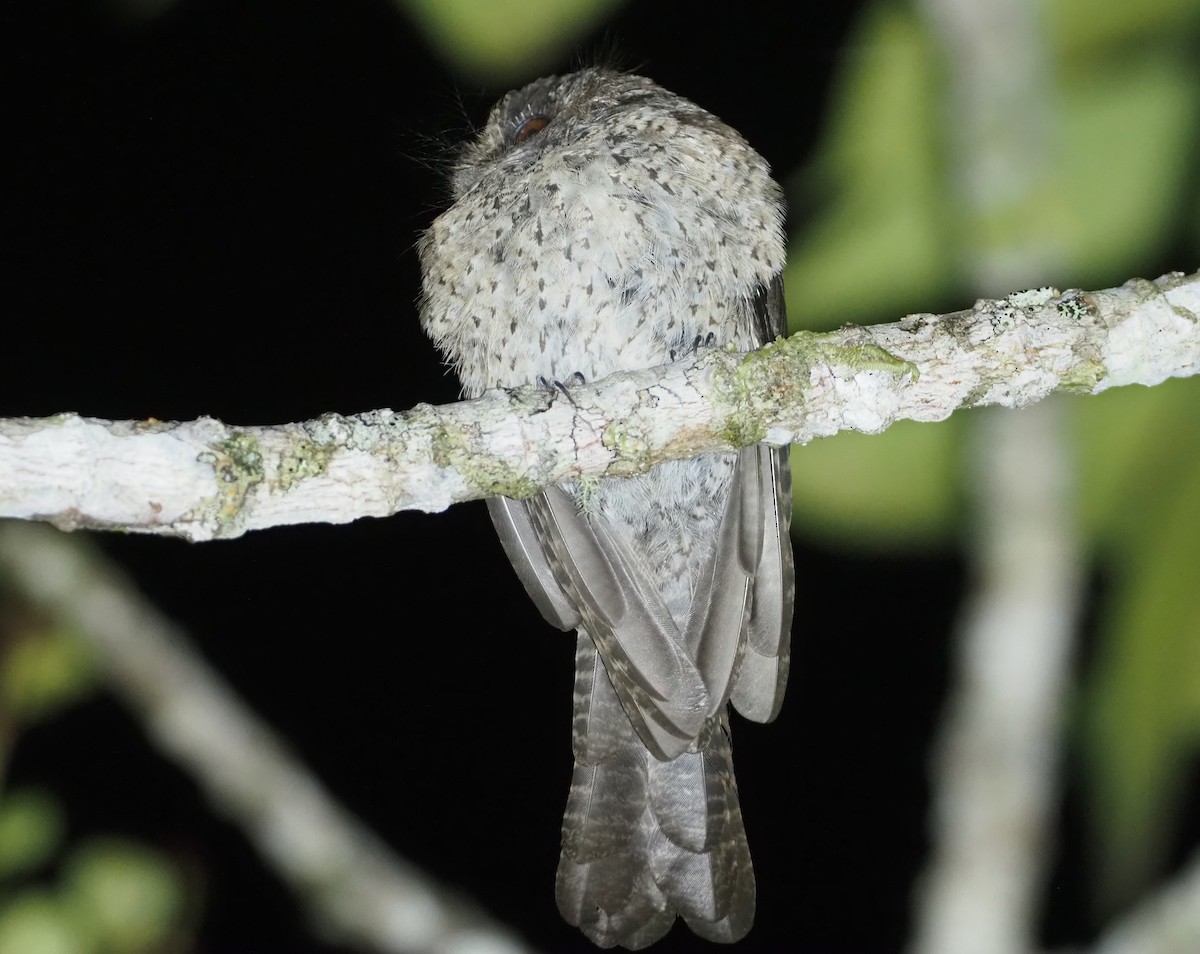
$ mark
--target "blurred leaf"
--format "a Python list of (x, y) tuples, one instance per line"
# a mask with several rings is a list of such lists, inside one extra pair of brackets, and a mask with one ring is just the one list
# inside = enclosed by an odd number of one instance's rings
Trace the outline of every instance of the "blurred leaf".
[[(1130, 387), (1115, 389), (1090, 397), (1070, 398), (1079, 462), (1079, 511), (1086, 538), (1103, 550), (1112, 549), (1118, 558), (1127, 547), (1129, 538), (1143, 532), (1147, 521), (1155, 519), (1161, 504), (1158, 493), (1146, 492), (1168, 480), (1174, 482), (1192, 465), (1188, 452), (1200, 438), (1200, 379), (1172, 379), (1154, 387)], [(1194, 440), (1180, 442), (1180, 436), (1190, 434)]]
[(1200, 732), (1200, 531), (1200, 449), (1194, 440), (1186, 450), (1190, 466), (1175, 481), (1159, 481), (1141, 524), (1130, 529), (1115, 552), (1116, 577), (1108, 603), (1101, 649), (1090, 688), (1086, 724), (1086, 750), (1098, 850), (1102, 900), (1109, 905), (1127, 900), (1162, 863), (1168, 837), (1173, 834), (1183, 782), (1192, 767)]
[(947, 238), (944, 227), (946, 193), (937, 134), (937, 88), (932, 47), (910, 11), (896, 5), (875, 4), (846, 46), (860, 52), (846, 61), (818, 158), (791, 191), (813, 196), (820, 211), (802, 225), (791, 248), (785, 282), (789, 297), (789, 312), (805, 328), (830, 328), (849, 321), (868, 324), (880, 318), (895, 320), (898, 303), (927, 301), (943, 290), (947, 280)]
[(1200, 112), (1200, 72), (1194, 64), (1159, 48), (1142, 56), (1105, 59), (1102, 69), (1079, 69), (1064, 78), (1061, 89), (1060, 160), (1056, 189), (1063, 199), (1052, 208), (1069, 210), (1054, 225), (1084, 277), (1104, 281), (1163, 249), (1181, 212), (1180, 195), (1193, 167)]
[(91, 949), (70, 917), (55, 900), (43, 892), (26, 892), (0, 909), (0, 954), (91, 954)]
[(464, 71), (484, 78), (506, 80), (536, 72), (539, 64), (548, 64), (593, 25), (618, 6), (623, 0), (397, 0), (399, 6), (406, 11), (443, 56)]
[(63, 884), (64, 897), (80, 922), (87, 925), (104, 951), (119, 954), (130, 954), (147, 950), (171, 932), (181, 917), (184, 904), (184, 884), (175, 866), (158, 852), (124, 841), (109, 839), (96, 839), (78, 850), (69, 861)]
[(960, 417), (934, 425), (903, 420), (878, 436), (846, 433), (793, 449), (794, 527), (835, 544), (851, 542), (865, 548), (918, 546), (942, 543), (953, 534), (961, 502), (959, 494)]
[(26, 789), (10, 792), (0, 802), (0, 878), (28, 872), (44, 864), (63, 840), (64, 822), (60, 808), (55, 799), (46, 792)]
[[(1106, 279), (1162, 248), (1176, 220), (1200, 120), (1200, 77), (1190, 62), (1161, 50), (1134, 57), (1082, 60), (1056, 70), (1063, 87), (1055, 96), (1058, 152), (1050, 172), (1029, 195), (984, 219), (946, 201), (955, 191), (947, 178), (937, 129), (943, 127), (937, 53), (917, 22), (902, 7), (878, 3), (867, 13), (848, 47), (859, 52), (848, 61), (819, 155), (796, 191), (836, 197), (802, 229), (792, 247), (787, 276), (790, 311), (804, 327), (826, 327), (849, 321), (893, 320), (914, 302), (936, 301), (948, 292), (964, 242), (974, 249), (1033, 247), (1033, 242), (1063, 249), (1069, 260), (1085, 264), (1075, 272)], [(959, 478), (956, 440), (963, 423), (937, 427), (901, 426), (870, 438), (844, 434), (794, 452), (796, 526), (824, 537), (851, 534), (858, 544), (923, 545), (948, 538), (960, 513), (958, 496), (949, 490)], [(1104, 463), (1086, 471), (1083, 508), (1091, 540), (1121, 532), (1119, 496), (1130, 494), (1135, 472), (1152, 486), (1156, 468), (1177, 452), (1178, 429), (1199, 418), (1191, 392), (1167, 386), (1164, 394), (1108, 395), (1080, 412), (1083, 459)], [(1171, 9), (1175, 0), (1153, 0), (1155, 8)]]
[(44, 627), (19, 630), (12, 641), (0, 667), (0, 703), (20, 719), (32, 721), (76, 700), (90, 690), (94, 683), (94, 672), (90, 657), (82, 641), (63, 629)]
[(1200, 17), (1200, 6), (1193, 0), (1141, 0), (1137, 3), (1130, 3), (1125, 0), (1053, 0), (1045, 4), (1045, 24), (1056, 47), (1064, 57), (1072, 55), (1087, 59), (1109, 58), (1113, 51), (1105, 48), (1115, 44), (1126, 44), (1141, 38), (1160, 39), (1164, 36), (1179, 35), (1189, 29), (1194, 30)]

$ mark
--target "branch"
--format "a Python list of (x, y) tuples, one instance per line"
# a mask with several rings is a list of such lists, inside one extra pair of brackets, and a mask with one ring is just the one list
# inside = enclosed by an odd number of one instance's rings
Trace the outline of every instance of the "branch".
[(1152, 384), (1200, 372), (1200, 274), (1171, 273), (1153, 282), (1142, 280), (1092, 293), (1043, 289), (980, 302), (970, 309), (941, 316), (911, 315), (896, 323), (822, 333), (801, 332), (747, 355), (717, 349), (665, 367), (615, 375), (571, 390), (569, 397), (532, 388), (488, 392), (477, 400), (437, 408), (422, 404), (406, 412), (382, 410), (271, 427), (234, 427), (209, 418), (184, 423), (99, 421), (73, 415), (0, 421), (0, 517), (47, 520), (64, 529), (87, 527), (173, 535), (197, 541), (238, 536), (249, 530), (305, 522), (337, 523), (409, 509), (439, 511), (456, 502), (494, 495), (525, 497), (551, 484), (587, 476), (608, 477), (642, 473), (657, 462), (757, 443), (801, 444), (848, 429), (875, 433), (902, 419), (937, 422), (959, 408), (987, 405), (1024, 406), (1057, 391), (1094, 393), (1122, 384)]
[(1063, 448), (1063, 407), (1050, 402), (1022, 415), (984, 415), (973, 431), (975, 520), (973, 584), (958, 619), (951, 688), (932, 759), (931, 852), (919, 891), (911, 954), (1012, 954), (1031, 950), (1056, 803), (1063, 698), (1066, 694), (1080, 601), (1080, 557), (1072, 504), (1073, 469)]
[(1186, 954), (1200, 949), (1200, 853), (1196, 853), (1174, 879), (1133, 909), (1129, 914), (1104, 932), (1093, 950), (1095, 954)]
[[(973, 421), (967, 444), (971, 580), (952, 638), (951, 682), (931, 761), (930, 853), (915, 901), (910, 954), (1025, 954), (1032, 951), (1052, 853), (1047, 850), (1059, 801), (1059, 770), (1064, 700), (1069, 695), (1072, 660), (1083, 597), (1083, 549), (1075, 512), (1077, 470), (1062, 402), (1048, 402), (1021, 414), (985, 413)], [(1056, 147), (1063, 126), (1053, 98), (1042, 94), (1053, 85), (1052, 51), (1041, 22), (1039, 0), (919, 0), (915, 7), (942, 54), (948, 182), (969, 236), (989, 236), (961, 252), (965, 281), (986, 292), (1009, 287), (1022, 276), (1047, 276), (1070, 259), (1070, 246), (1020, 228), (989, 233), (983, 222), (1018, 222), (1054, 182)]]
[(339, 941), (386, 954), (528, 954), (528, 949), (474, 906), (437, 885), (401, 859), (335, 801), (326, 790), (205, 661), (196, 655), (176, 626), (147, 604), (124, 578), (93, 551), (44, 527), (0, 525), (0, 569), (55, 618), (65, 620), (89, 645), (114, 688), (162, 750), (192, 775), (216, 808), (241, 827), (266, 862), (301, 897), (322, 928)]

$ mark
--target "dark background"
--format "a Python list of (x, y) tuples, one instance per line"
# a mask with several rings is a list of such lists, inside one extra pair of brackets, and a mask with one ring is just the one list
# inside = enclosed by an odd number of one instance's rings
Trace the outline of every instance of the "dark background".
[[(417, 327), (415, 239), (444, 203), (444, 163), (501, 91), (450, 73), (396, 8), (380, 0), (186, 0), (146, 25), (123, 24), (89, 3), (25, 2), (6, 5), (9, 81), (2, 288), (6, 346), (0, 416), (44, 415), (70, 410), (102, 418), (190, 419), (205, 413), (233, 423), (279, 423), (339, 412), (455, 401), (458, 389)], [(568, 783), (573, 637), (550, 630), (527, 601), (477, 502), (437, 514), (273, 530), (213, 545), (105, 534), (102, 543), (342, 800), (400, 852), (475, 898), (545, 951), (589, 951), (590, 945), (560, 920), (552, 900), (560, 821)], [(778, 723), (765, 727), (734, 721), (741, 799), (758, 878), (758, 923), (740, 951), (894, 952), (904, 943), (913, 880), (924, 856), (928, 746), (943, 697), (949, 629), (963, 571), (955, 558), (855, 559), (797, 540), (798, 607), (789, 697)], [(11, 764), (11, 782), (42, 781), (63, 797), (76, 832), (111, 831), (153, 840), (202, 872), (200, 951), (330, 952), (309, 933), (301, 911), (236, 831), (211, 814), (192, 782), (159, 756), (118, 702), (103, 696), (24, 736)], [(578, 46), (582, 53), (615, 46), (625, 61), (737, 126), (786, 180), (809, 156), (855, 4), (822, 4), (816, 14), (783, 2), (632, 2)], [(703, 946), (680, 927), (656, 950), (685, 952)], [(1073, 931), (1070, 877), (1059, 881), (1058, 914)]]

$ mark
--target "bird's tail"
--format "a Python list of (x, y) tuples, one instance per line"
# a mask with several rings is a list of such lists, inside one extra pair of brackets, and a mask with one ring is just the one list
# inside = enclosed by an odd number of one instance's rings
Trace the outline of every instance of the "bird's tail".
[(564, 919), (578, 926), (597, 946), (641, 949), (667, 933), (678, 914), (695, 933), (711, 941), (734, 942), (747, 934), (754, 916), (755, 883), (739, 805), (725, 707), (709, 721), (694, 748), (668, 761), (659, 760), (644, 745), (622, 707), (590, 637), (580, 629), (577, 644), (573, 742), (575, 765), (563, 824), (561, 857), (557, 875), (557, 902)]

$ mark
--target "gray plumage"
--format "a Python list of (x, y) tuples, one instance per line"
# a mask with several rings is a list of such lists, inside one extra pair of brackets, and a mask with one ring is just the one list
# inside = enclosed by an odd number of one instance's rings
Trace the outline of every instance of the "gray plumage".
[[(714, 941), (737, 941), (753, 921), (755, 887), (732, 768), (727, 701), (750, 719), (769, 722), (779, 712), (788, 666), (794, 580), (788, 527), (791, 499), (786, 451), (761, 446), (659, 465), (643, 476), (580, 488), (563, 484), (527, 501), (490, 500), (492, 521), (519, 576), (548, 622), (577, 632), (573, 744), (575, 767), (564, 819), (556, 898), (562, 914), (600, 946), (644, 947), (664, 935), (679, 914), (697, 934)], [(501, 99), (454, 169), (453, 204), (421, 238), (423, 327), (456, 368), (468, 397), (493, 389), (657, 366), (689, 353), (701, 342), (752, 349), (785, 332), (781, 276), (784, 259), (781, 194), (765, 162), (735, 131), (707, 112), (642, 77), (593, 69), (538, 81)]]

